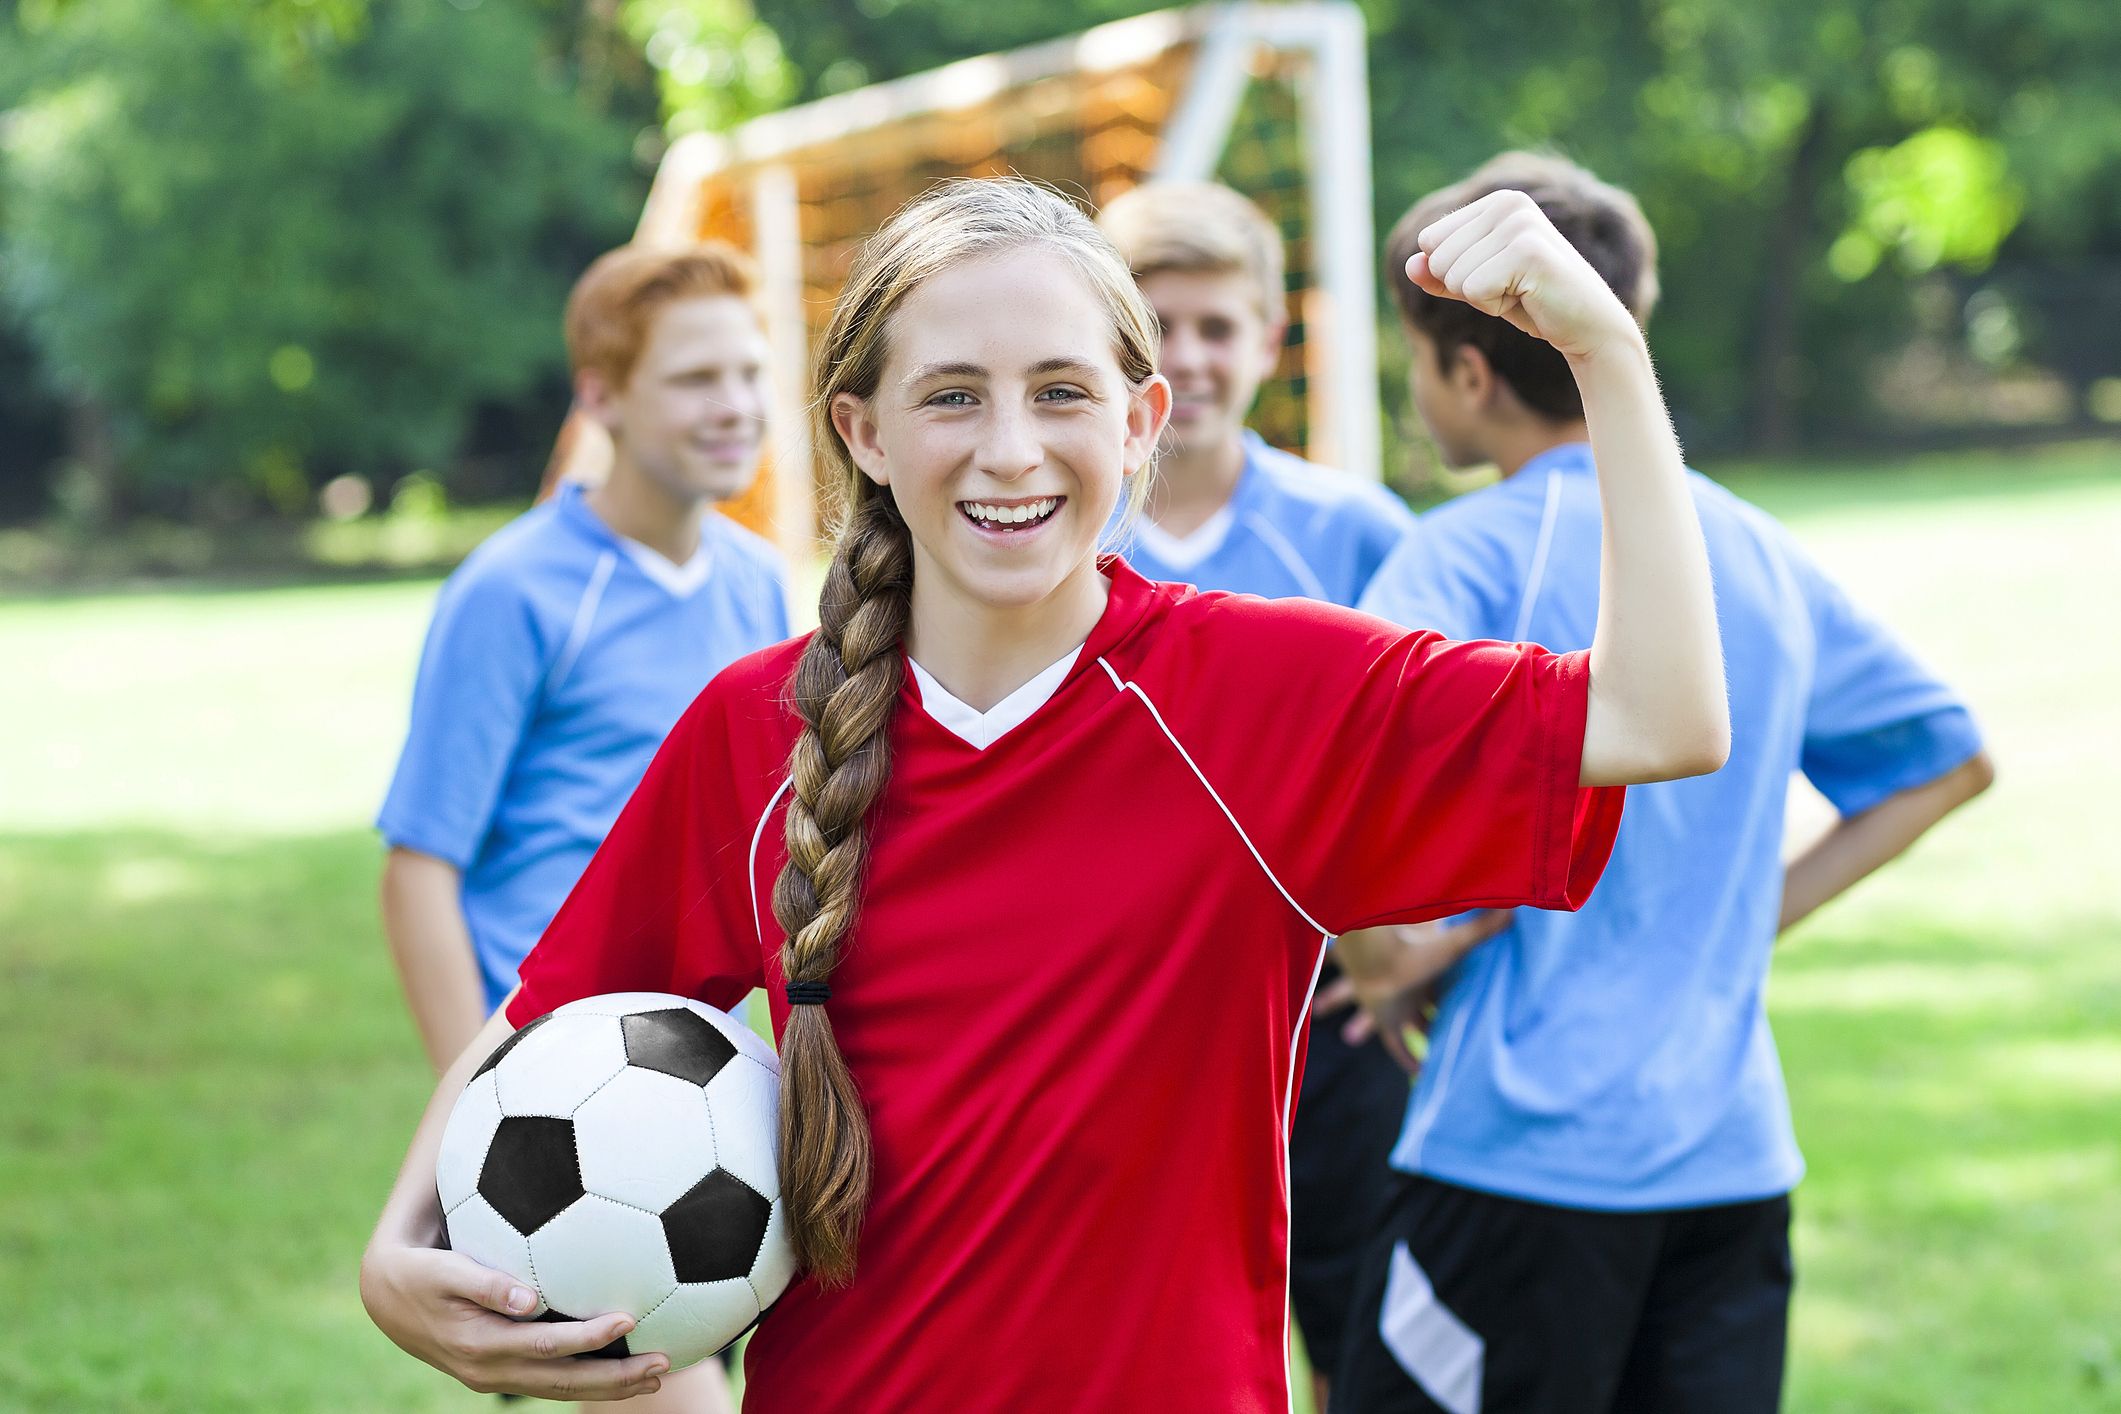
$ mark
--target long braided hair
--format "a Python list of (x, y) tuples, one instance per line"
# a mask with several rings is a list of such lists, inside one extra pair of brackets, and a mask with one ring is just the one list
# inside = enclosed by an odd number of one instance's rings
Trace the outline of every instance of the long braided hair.
[[(790, 757), (791, 790), (785, 825), (787, 862), (776, 881), (771, 905), (785, 936), (780, 963), (793, 1000), (781, 1040), (780, 1178), (790, 1237), (801, 1266), (827, 1285), (850, 1281), (872, 1181), (872, 1145), (866, 1112), (820, 999), (856, 915), (868, 840), (868, 815), (890, 776), (889, 727), (904, 672), (901, 644), (909, 621), (914, 562), (911, 535), (889, 491), (860, 473), (831, 419), (837, 394), (874, 395), (885, 364), (889, 318), (912, 290), (939, 270), (1029, 244), (1050, 247), (1074, 267), (1112, 314), (1116, 355), (1124, 376), (1137, 386), (1155, 373), (1157, 327), (1124, 262), (1078, 208), (1045, 187), (1013, 177), (942, 184), (902, 209), (862, 246), (816, 353), (812, 442), (834, 475), (842, 517), (820, 599), (820, 625), (795, 668), (790, 689), (803, 726)], [(1138, 509), (1147, 481), (1146, 470), (1130, 477), (1130, 504)]]

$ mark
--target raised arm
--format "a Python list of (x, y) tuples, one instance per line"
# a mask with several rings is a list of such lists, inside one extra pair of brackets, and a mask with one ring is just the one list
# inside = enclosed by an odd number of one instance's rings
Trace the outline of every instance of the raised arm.
[(1679, 449), (1653, 371), (1643, 332), (1616, 295), (1525, 194), (1507, 190), (1483, 197), (1422, 230), (1407, 276), (1431, 295), (1461, 299), (1549, 343), (1567, 358), (1582, 395), (1597, 471), (1603, 516), (1599, 619), (1590, 652), (1591, 684), (1580, 779), (1583, 785), (1633, 784), (1703, 774), (1720, 768), (1729, 753), (1729, 716), (1706, 549), (1685, 480)]

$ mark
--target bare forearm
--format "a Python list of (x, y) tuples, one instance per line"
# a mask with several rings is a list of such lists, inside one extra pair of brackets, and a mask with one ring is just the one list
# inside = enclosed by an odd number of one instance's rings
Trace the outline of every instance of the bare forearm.
[(1905, 851), (1911, 844), (1951, 811), (1985, 789), (1993, 779), (1993, 765), (1984, 752), (1930, 783), (1895, 794), (1871, 809), (1843, 819), (1787, 865), (1778, 932), (1788, 929)]
[(373, 1241), (430, 1247), (441, 1245), (442, 1225), (434, 1178), (443, 1132), (454, 1103), (477, 1068), (514, 1031), (502, 1007), (480, 1028), (458, 1056), (448, 1063), (410, 1143), (408, 1154), (379, 1218)]
[(1638, 340), (1591, 358), (1572, 361), (1589, 426), (1603, 513), (1599, 615), (1591, 655), (1591, 701), (1582, 768), (1582, 784), (1629, 784), (1717, 770), (1728, 753), (1729, 727), (1721, 653), (1708, 560), (1675, 434), (1658, 390), (1646, 347)]
[(461, 879), (454, 868), (438, 860), (406, 850), (394, 850), (386, 861), (380, 894), (384, 927), (406, 999), (433, 1068), (439, 1072), (460, 1053), (485, 1018), (484, 993), (461, 903)]

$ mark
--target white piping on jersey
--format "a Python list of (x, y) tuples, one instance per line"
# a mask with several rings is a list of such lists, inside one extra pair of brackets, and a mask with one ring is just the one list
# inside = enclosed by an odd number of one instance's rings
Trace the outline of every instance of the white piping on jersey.
[(1255, 511), (1245, 515), (1245, 522), (1261, 539), (1298, 581), (1303, 594), (1311, 598), (1323, 601), (1330, 599), (1325, 587), (1295, 548), (1269, 519)]
[(1295, 1407), (1289, 1324), (1292, 1318), (1293, 1252), (1293, 1179), (1291, 1171), (1291, 1114), (1296, 1091), (1295, 1064), (1298, 1043), (1309, 1020), (1312, 1002), (1331, 938), (1323, 935), (1291, 1036), (1285, 1080), (1280, 1132), (1285, 1226), (1283, 1332), (1284, 1378), (1292, 1414)]
[(755, 929), (762, 949), (764, 944), (762, 918), (758, 901), (756, 861), (759, 848), (767, 822), (780, 798), (790, 790), (793, 782), (791, 776), (784, 780), (769, 798), (755, 827), (747, 860), (747, 890), (751, 900)]
[(1290, 1122), (1296, 1090), (1295, 1067), (1299, 1041), (1309, 1019), (1311, 1001), (1333, 933), (1297, 902), (1264, 859), (1232, 811), (1173, 732), (1150, 697), (1132, 680), (1123, 681), (1109, 661), (1101, 655), (1097, 660), (1119, 693), (1132, 692), (1148, 710), (1153, 720), (1234, 829), (1261, 870), (1297, 915), (1321, 936), (1289, 1045), (1279, 1136), (1282, 1166), (1285, 1229), (1283, 1331), (1284, 1383), (1293, 1407), (1293, 1375), (1289, 1354), (1290, 1288), (1293, 1278), (1288, 1247), (1292, 1180), (1290, 1170)]
[(543, 689), (548, 694), (555, 690), (570, 672), (587, 642), (602, 595), (616, 567), (618, 557), (612, 550), (601, 552), (580, 600), (565, 645), (546, 678)]
[(1531, 622), (1548, 561), (1565, 480), (1558, 470), (1549, 470), (1542, 518), (1524, 591), (1521, 599), (1513, 637), (1518, 642), (1529, 642)]
[(1240, 839), (1275, 889), (1306, 924), (1326, 938), (1333, 936), (1333, 931), (1321, 923), (1297, 902), (1267, 863), (1231, 810), (1166, 723), (1154, 703), (1136, 683), (1122, 680), (1108, 660), (1101, 656), (1097, 660), (1119, 692), (1133, 692), (1149, 711), (1156, 724), (1236, 831)]

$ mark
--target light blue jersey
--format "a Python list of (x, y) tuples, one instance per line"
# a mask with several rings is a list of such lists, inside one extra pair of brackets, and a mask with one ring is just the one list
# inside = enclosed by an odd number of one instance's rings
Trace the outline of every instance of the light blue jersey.
[[(1631, 788), (1615, 851), (1593, 896), (1577, 914), (1520, 909), (1510, 930), (1472, 951), (1450, 975), (1393, 1165), (1469, 1188), (1582, 1209), (1650, 1210), (1755, 1200), (1787, 1192), (1803, 1173), (1762, 995), (1782, 902), (1784, 812), (1790, 773), (1801, 769), (1845, 816), (1956, 768), (1980, 749), (1975, 723), (1961, 701), (1820, 571), (1778, 522), (1703, 477), (1689, 473), (1713, 572), (1730, 692), (1733, 754), (1715, 775)], [(1555, 448), (1502, 482), (1431, 511), (1374, 580), (1360, 607), (1411, 627), (1434, 628), (1452, 637), (1526, 640), (1564, 651), (1589, 647), (1597, 614), (1601, 516), (1589, 447)]]
[(1208, 522), (1187, 537), (1172, 537), (1145, 520), (1128, 535), (1109, 538), (1144, 578), (1189, 583), (1201, 589), (1248, 593), (1270, 598), (1305, 597), (1352, 607), (1390, 552), (1415, 523), (1411, 512), (1384, 487), (1339, 470), (1318, 466), (1271, 447), (1250, 431), (1244, 434), (1244, 464), (1229, 501)]
[(483, 543), (446, 582), (439, 595), (416, 678), (408, 737), (377, 823), (385, 841), (443, 859), (463, 872), (462, 901), (490, 1010), (515, 986), (517, 967), (564, 900), (682, 711), (724, 665), (789, 635), (782, 564), (770, 544), (717, 513), (704, 516), (699, 551), (683, 568), (608, 529), (572, 484)]

